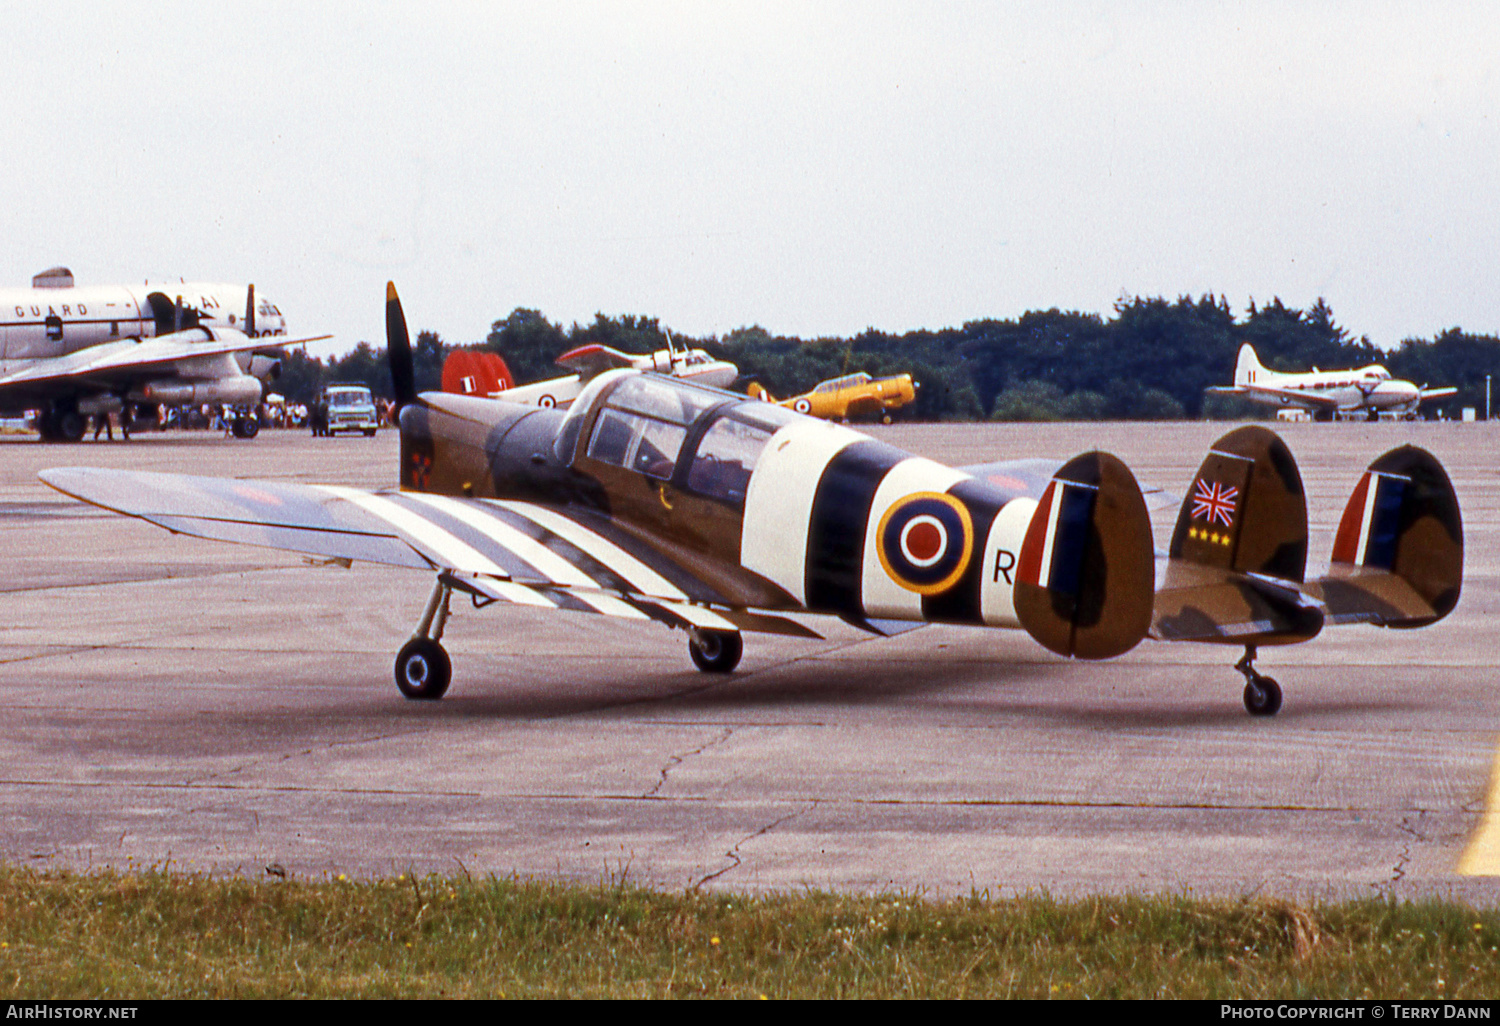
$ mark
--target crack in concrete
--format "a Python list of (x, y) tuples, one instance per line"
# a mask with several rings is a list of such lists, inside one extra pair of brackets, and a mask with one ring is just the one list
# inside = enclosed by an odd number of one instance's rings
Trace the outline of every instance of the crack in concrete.
[(643, 798), (654, 798), (665, 784), (671, 770), (680, 765), (688, 758), (698, 755), (710, 748), (726, 742), (733, 734), (735, 729), (729, 728), (722, 731), (719, 735), (696, 748), (680, 755), (672, 755), (660, 771), (660, 777), (656, 785), (642, 795)]
[[(1403, 816), (1398, 828), (1408, 835), (1409, 839), (1403, 847), (1393, 870), (1392, 882), (1398, 882), (1404, 879), (1406, 875), (1406, 869), (1411, 859), (1411, 852), (1412, 842), (1425, 842), (1428, 838), (1417, 827), (1411, 826), (1411, 816)], [(1425, 814), (1425, 810), (1417, 809), (1417, 821), (1419, 825)]]
[(781, 825), (799, 816), (814, 807), (818, 803), (814, 802), (808, 804), (805, 808), (792, 811), (741, 839), (724, 855), (731, 860), (731, 864), (718, 871), (706, 875), (688, 888), (689, 892), (697, 891), (706, 884), (726, 874), (743, 864), (738, 852), (743, 845), (767, 834)]

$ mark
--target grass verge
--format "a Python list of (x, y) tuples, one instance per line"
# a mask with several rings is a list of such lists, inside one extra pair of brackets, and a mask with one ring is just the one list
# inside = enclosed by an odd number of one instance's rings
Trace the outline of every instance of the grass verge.
[(1304, 906), (1276, 900), (1205, 901), (1176, 896), (927, 900), (905, 896), (665, 894), (627, 885), (578, 886), (525, 880), (402, 877), (376, 881), (243, 880), (151, 872), (57, 874), (0, 866), (0, 998), (511, 997), (711, 997), (1488, 998), (1500, 993), (1500, 913), (1447, 902), (1362, 901)]

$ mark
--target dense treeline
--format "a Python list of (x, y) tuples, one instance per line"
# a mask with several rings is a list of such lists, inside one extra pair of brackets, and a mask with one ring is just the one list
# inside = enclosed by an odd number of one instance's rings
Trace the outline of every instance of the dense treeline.
[[(1247, 416), (1266, 411), (1233, 396), (1205, 395), (1205, 387), (1231, 383), (1239, 345), (1250, 341), (1267, 367), (1295, 371), (1383, 364), (1396, 376), (1422, 384), (1458, 386), (1459, 395), (1424, 410), (1456, 418), (1463, 405), (1485, 410), (1485, 375), (1500, 372), (1500, 338), (1450, 329), (1431, 340), (1409, 339), (1388, 353), (1339, 326), (1324, 300), (1303, 311), (1274, 300), (1236, 316), (1225, 299), (1209, 295), (1196, 299), (1128, 298), (1117, 302), (1111, 317), (1057, 310), (1031, 311), (1014, 320), (978, 320), (958, 328), (891, 335), (871, 329), (851, 338), (804, 339), (775, 335), (756, 325), (702, 340), (674, 334), (675, 340), (730, 360), (776, 395), (795, 395), (830, 377), (860, 371), (880, 375), (910, 372), (919, 385), (916, 419), (1164, 419)], [(500, 352), (520, 383), (561, 374), (552, 361), (566, 350), (593, 342), (636, 354), (666, 348), (668, 336), (655, 317), (597, 315), (592, 323), (563, 328), (535, 310), (520, 308), (495, 323), (485, 341), (467, 347)], [(392, 393), (383, 350), (362, 342), (349, 355), (325, 361), (294, 354), (276, 388), (292, 399), (305, 399), (326, 381), (361, 381), (387, 397)], [(443, 358), (451, 348), (432, 332), (421, 332), (415, 344), (418, 388), (438, 388)]]

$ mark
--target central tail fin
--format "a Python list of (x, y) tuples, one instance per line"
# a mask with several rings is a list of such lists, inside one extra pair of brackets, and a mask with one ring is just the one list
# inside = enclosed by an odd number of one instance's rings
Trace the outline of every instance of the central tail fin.
[(1279, 437), (1264, 427), (1246, 426), (1224, 435), (1210, 448), (1182, 505), (1170, 547), (1168, 564), (1154, 603), (1153, 636), (1161, 639), (1236, 643), (1288, 643), (1316, 636), (1323, 624), (1322, 612), (1298, 590), (1306, 571), (1308, 531), (1304, 490), (1294, 457)]
[(1314, 581), (1311, 590), (1322, 598), (1335, 622), (1370, 622), (1384, 627), (1419, 628), (1443, 618), (1456, 606), (1461, 592), (1463, 571), (1463, 532), (1458, 500), (1443, 466), (1428, 452), (1413, 446), (1402, 446), (1383, 455), (1371, 464), (1351, 495), (1336, 535), (1329, 574)]

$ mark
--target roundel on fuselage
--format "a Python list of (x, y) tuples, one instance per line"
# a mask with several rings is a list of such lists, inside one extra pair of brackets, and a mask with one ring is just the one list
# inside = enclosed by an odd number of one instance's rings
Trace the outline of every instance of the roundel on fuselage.
[(908, 590), (923, 595), (937, 595), (952, 587), (964, 573), (972, 556), (974, 531), (971, 517), (966, 507), (951, 495), (934, 492), (918, 492), (897, 501), (882, 517), (876, 533), (877, 553), (883, 568), (895, 583)]

